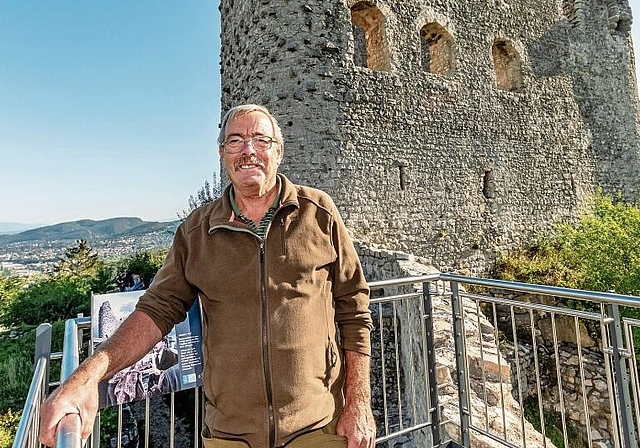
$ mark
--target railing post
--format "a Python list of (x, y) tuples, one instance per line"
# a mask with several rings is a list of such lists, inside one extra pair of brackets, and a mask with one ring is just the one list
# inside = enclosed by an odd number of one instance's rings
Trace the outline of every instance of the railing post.
[(423, 292), (423, 301), (425, 333), (425, 340), (423, 341), (425, 348), (427, 365), (428, 385), (429, 393), (430, 419), (432, 435), (432, 446), (439, 446), (441, 442), (440, 427), (441, 421), (436, 368), (436, 358), (435, 353), (432, 300), (430, 288), (431, 282), (422, 282)]
[(612, 319), (607, 326), (612, 352), (612, 362), (614, 383), (618, 400), (617, 418), (619, 421), (619, 435), (621, 447), (626, 448), (637, 448), (636, 433), (634, 426), (632, 415), (631, 402), (629, 390), (629, 377), (626, 364), (621, 353), (623, 346), (623, 337), (619, 309), (618, 305), (608, 303), (607, 305), (607, 313)]
[[(68, 379), (78, 366), (79, 364), (81, 341), (78, 341), (79, 333), (78, 325), (83, 321), (91, 319), (79, 317), (75, 319), (68, 319), (65, 323), (65, 328), (63, 344), (63, 351), (61, 363), (61, 371), (60, 375), (61, 383)], [(64, 418), (67, 423), (64, 427), (59, 427), (57, 432), (58, 438), (56, 442), (56, 448), (78, 447), (82, 447), (81, 434), (81, 430), (77, 428), (80, 421), (79, 415), (71, 414)], [(64, 437), (60, 437), (60, 431), (65, 430)]]
[(36, 330), (36, 338), (34, 354), (34, 373), (25, 402), (21, 419), (16, 430), (16, 434), (12, 446), (15, 448), (22, 448), (28, 446), (37, 446), (38, 433), (39, 411), (39, 407), (47, 393), (49, 382), (49, 366), (51, 351), (51, 324), (45, 323), (38, 326)]
[(467, 370), (464, 325), (464, 307), (459, 292), (459, 283), (451, 280), (450, 284), (452, 295), (453, 333), (455, 347), (456, 369), (456, 374), (458, 386), (461, 437), (462, 447), (470, 448), (470, 400)]
[(43, 323), (38, 326), (36, 330), (36, 341), (34, 357), (34, 366), (37, 365), (39, 359), (42, 358), (46, 359), (45, 377), (43, 387), (43, 394), (46, 396), (49, 386), (49, 376), (51, 349), (52, 327), (50, 323)]

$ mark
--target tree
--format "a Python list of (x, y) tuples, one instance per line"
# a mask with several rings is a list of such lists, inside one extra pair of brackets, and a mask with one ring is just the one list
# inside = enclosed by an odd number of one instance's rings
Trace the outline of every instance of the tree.
[(54, 273), (70, 275), (85, 275), (97, 271), (103, 264), (97, 255), (89, 245), (86, 240), (81, 239), (76, 241), (76, 245), (66, 249), (63, 257), (54, 268)]
[(127, 283), (133, 274), (140, 275), (146, 287), (150, 284), (153, 278), (162, 265), (167, 253), (167, 249), (159, 249), (153, 251), (136, 253), (117, 262), (115, 268), (115, 274), (116, 282), (120, 289), (124, 289)]
[(196, 209), (213, 201), (221, 197), (223, 190), (219, 174), (215, 173), (213, 175), (212, 184), (205, 180), (204, 186), (197, 192), (196, 196), (192, 195), (189, 197), (188, 204), (188, 209), (178, 213), (178, 216), (183, 222), (189, 214)]
[(10, 279), (4, 280), (0, 285), (0, 323), (9, 327), (24, 325), (37, 325), (43, 322), (53, 322), (75, 317), (78, 313), (89, 314), (91, 292), (102, 293), (115, 289), (114, 270), (106, 265), (92, 249), (85, 240), (78, 240), (74, 246), (67, 248), (51, 274), (40, 278), (31, 279), (28, 283)]
[(53, 270), (54, 277), (67, 276), (76, 277), (87, 283), (90, 291), (97, 293), (105, 293), (116, 289), (115, 276), (115, 271), (107, 265), (89, 245), (86, 240), (81, 239), (76, 241), (76, 245), (67, 248), (63, 256)]
[(44, 322), (53, 322), (75, 317), (79, 312), (89, 316), (90, 310), (90, 297), (91, 287), (90, 283), (77, 276), (61, 275), (46, 277), (19, 291), (13, 301), (6, 307), (0, 322), (3, 326), (11, 327), (23, 325), (38, 325)]
[(0, 277), (0, 316), (4, 311), (15, 299), (17, 295), (25, 286), (27, 282), (26, 278), (17, 276), (12, 276), (4, 278)]

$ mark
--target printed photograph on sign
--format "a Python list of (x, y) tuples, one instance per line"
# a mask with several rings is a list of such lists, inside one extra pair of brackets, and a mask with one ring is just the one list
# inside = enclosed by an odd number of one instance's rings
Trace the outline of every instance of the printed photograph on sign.
[[(99, 403), (102, 408), (128, 403), (154, 396), (183, 390), (202, 385), (202, 375), (201, 318), (199, 300), (196, 300), (183, 322), (179, 323), (165, 336), (141, 359), (133, 365), (118, 372), (111, 378), (100, 383), (99, 390)], [(136, 303), (144, 291), (137, 291), (92, 295), (92, 319), (91, 323), (92, 345), (94, 350), (112, 335), (124, 320), (134, 311)]]

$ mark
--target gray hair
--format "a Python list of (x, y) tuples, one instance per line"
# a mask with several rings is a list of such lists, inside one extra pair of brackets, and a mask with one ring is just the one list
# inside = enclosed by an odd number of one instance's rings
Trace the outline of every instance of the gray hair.
[(226, 112), (222, 119), (220, 132), (218, 138), (218, 146), (221, 147), (224, 142), (226, 132), (226, 128), (229, 122), (235, 118), (243, 116), (252, 112), (260, 112), (266, 115), (270, 119), (274, 132), (274, 137), (276, 141), (282, 149), (284, 147), (284, 143), (281, 129), (276, 119), (265, 107), (254, 104), (246, 104), (244, 105), (235, 106)]

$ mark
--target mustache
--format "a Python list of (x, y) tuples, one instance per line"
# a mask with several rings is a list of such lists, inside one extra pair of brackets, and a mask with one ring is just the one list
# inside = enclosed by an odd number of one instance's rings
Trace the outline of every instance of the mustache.
[(257, 156), (253, 155), (243, 155), (234, 162), (234, 170), (236, 171), (240, 169), (240, 166), (250, 164), (259, 166), (264, 169), (265, 165)]

